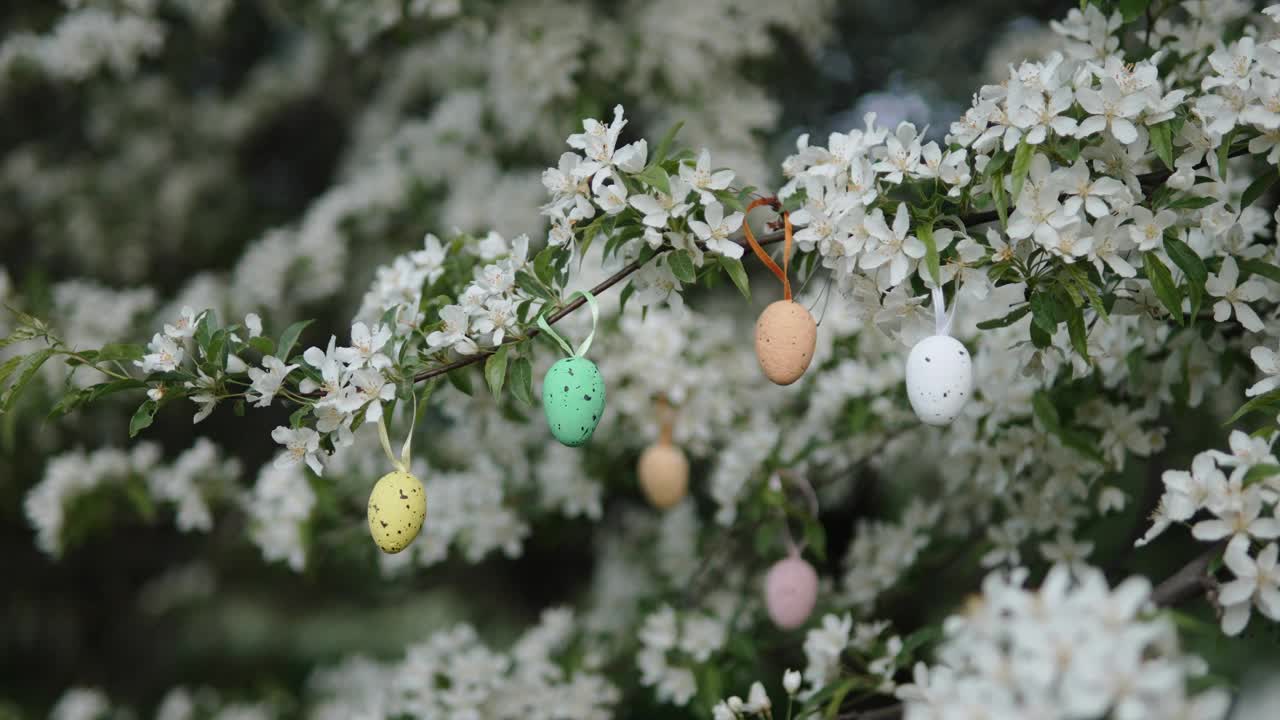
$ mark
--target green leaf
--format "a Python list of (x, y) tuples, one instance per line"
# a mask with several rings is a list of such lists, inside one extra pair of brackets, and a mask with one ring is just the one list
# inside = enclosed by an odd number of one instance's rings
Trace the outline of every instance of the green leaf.
[(1172, 130), (1169, 122), (1165, 121), (1148, 127), (1151, 142), (1157, 155), (1170, 170), (1174, 169), (1174, 160), (1172, 146)]
[(672, 271), (676, 278), (686, 283), (693, 283), (696, 279), (696, 273), (690, 254), (685, 250), (677, 250), (668, 254), (668, 265)]
[(804, 536), (808, 547), (820, 562), (826, 562), (826, 534), (823, 525), (815, 519), (810, 519), (804, 525)]
[(1030, 306), (1032, 313), (1033, 323), (1050, 336), (1056, 332), (1058, 322), (1053, 299), (1049, 292), (1040, 291), (1033, 294), (1030, 301)]
[(7, 413), (12, 409), (21, 393), (46, 361), (57, 352), (50, 347), (22, 357), (21, 369), (17, 371), (17, 378), (4, 396), (3, 402), (0, 406), (0, 413)]
[(992, 319), (980, 322), (977, 325), (978, 329), (985, 330), (1007, 327), (1015, 323), (1031, 311), (1031, 304), (1020, 306), (1001, 318)]
[(1050, 334), (1045, 332), (1041, 327), (1033, 322), (1029, 328), (1030, 338), (1034, 347), (1038, 349), (1046, 349), (1052, 345), (1052, 338)]
[(1240, 407), (1233, 416), (1223, 424), (1230, 426), (1251, 412), (1263, 412), (1267, 414), (1275, 414), (1280, 408), (1280, 389), (1276, 389), (1259, 396), (1253, 398)]
[(1151, 283), (1158, 298), (1174, 319), (1181, 325), (1184, 321), (1181, 305), (1181, 296), (1177, 288), (1174, 284), (1169, 270), (1155, 253), (1149, 251), (1144, 254), (1144, 265), (1146, 276)]
[(1250, 206), (1264, 194), (1280, 177), (1274, 168), (1269, 167), (1266, 171), (1252, 182), (1246, 189), (1242, 195), (1239, 209), (1242, 210)]
[(16, 369), (19, 365), (27, 356), (23, 355), (17, 355), (0, 364), (0, 387), (2, 387), (5, 381)]
[(1187, 278), (1188, 295), (1191, 303), (1190, 315), (1193, 320), (1198, 313), (1205, 293), (1205, 285), (1208, 275), (1208, 271), (1202, 259), (1186, 243), (1168, 233), (1163, 241), (1166, 252), (1176, 265), (1180, 268)]
[(672, 125), (661, 138), (655, 150), (651, 164), (655, 165), (664, 161), (669, 153), (676, 136), (683, 125), (683, 120)]
[(551, 285), (554, 278), (555, 270), (553, 260), (559, 249), (553, 246), (548, 246), (541, 251), (535, 256), (534, 263), (534, 271), (536, 278), (547, 285)]
[(1178, 238), (1166, 235), (1164, 239), (1164, 247), (1168, 255), (1190, 280), (1199, 285), (1202, 289), (1208, 277), (1208, 271), (1202, 259), (1197, 253), (1184, 242)]
[(935, 285), (941, 285), (940, 272), (940, 260), (933, 232), (932, 223), (923, 223), (917, 229), (917, 235), (926, 247), (926, 266)]
[(636, 174), (634, 177), (651, 187), (665, 194), (670, 195), (670, 190), (669, 175), (662, 167), (654, 165), (647, 168)]
[(289, 355), (303, 330), (313, 322), (313, 320), (306, 320), (292, 323), (282, 334), (278, 345), (279, 351), (278, 358), (287, 363)]
[(197, 322), (193, 337), (198, 347), (202, 349), (207, 350), (214, 333), (218, 327), (218, 321), (216, 312), (211, 309), (201, 313)]
[(140, 432), (152, 424), (157, 408), (157, 404), (153, 401), (148, 399), (141, 404), (131, 419), (129, 426), (129, 437), (134, 437)]
[(1033, 412), (1049, 432), (1058, 434), (1062, 428), (1059, 414), (1048, 394), (1042, 390), (1037, 390), (1033, 396)]
[(129, 361), (140, 360), (146, 352), (143, 346), (134, 344), (112, 343), (102, 347), (98, 353), (97, 360), (101, 362), (108, 361)]
[(484, 369), (484, 373), (487, 385), (493, 394), (496, 400), (501, 400), (501, 392), (506, 378), (508, 346), (504, 345), (486, 359)]
[(1072, 346), (1086, 362), (1091, 362), (1088, 350), (1087, 339), (1087, 332), (1082, 309), (1073, 305), (1067, 319), (1067, 326)]
[(1149, 4), (1150, 0), (1118, 0), (1118, 8), (1122, 14), (1123, 22), (1127, 23), (1132, 22), (1144, 14)]
[(511, 370), (511, 390), (518, 400), (527, 405), (532, 406), (533, 402), (531, 386), (532, 380), (532, 369), (530, 360), (525, 357), (519, 357), (513, 362)]
[(724, 269), (732, 281), (746, 299), (750, 300), (750, 295), (749, 280), (743, 265), (739, 259), (731, 258), (724, 256), (718, 256), (717, 261)]
[(1266, 278), (1274, 282), (1280, 283), (1280, 267), (1264, 261), (1255, 259), (1237, 259), (1239, 269), (1254, 275), (1258, 275)]
[(461, 367), (447, 373), (448, 379), (453, 386), (465, 395), (470, 396), (473, 394), (473, 388), (468, 367)]
[(1217, 202), (1216, 198), (1204, 196), (1197, 196), (1186, 194), (1182, 194), (1169, 202), (1165, 207), (1172, 209), (1201, 209)]
[(1002, 229), (1007, 228), (1007, 203), (1006, 190), (1004, 186), (1004, 174), (996, 175), (992, 180), (992, 196), (995, 207), (1000, 223)]
[(835, 720), (839, 713), (840, 707), (843, 703), (844, 699), (853, 688), (856, 682), (856, 678), (849, 678), (840, 684), (833, 693), (825, 711), (824, 720)]
[(275, 351), (275, 345), (271, 338), (263, 336), (258, 336), (248, 340), (251, 347), (264, 355), (273, 355)]
[(1235, 131), (1233, 130), (1226, 133), (1216, 151), (1220, 178), (1225, 181), (1228, 175), (1228, 158)]
[(1270, 464), (1261, 464), (1252, 467), (1246, 474), (1243, 479), (1243, 484), (1245, 485), (1280, 474), (1280, 465)]
[(1010, 190), (1010, 198), (1013, 202), (1017, 202), (1035, 152), (1035, 146), (1028, 144), (1024, 136), (1016, 151), (1011, 171), (1012, 183)]
[(627, 302), (634, 293), (636, 289), (632, 283), (628, 282), (621, 292), (620, 295), (620, 313), (624, 312)]

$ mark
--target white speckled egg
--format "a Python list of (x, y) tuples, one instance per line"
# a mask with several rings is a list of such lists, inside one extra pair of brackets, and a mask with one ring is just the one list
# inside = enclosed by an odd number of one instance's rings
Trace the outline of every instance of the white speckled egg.
[(818, 576), (813, 567), (799, 555), (791, 555), (773, 565), (766, 576), (765, 585), (766, 608), (772, 621), (781, 629), (790, 630), (801, 626), (808, 618), (816, 603), (818, 588)]
[(907, 361), (906, 378), (908, 397), (917, 416), (924, 423), (941, 426), (949, 424), (957, 418), (972, 393), (973, 377), (972, 361), (964, 345), (950, 336), (934, 335), (918, 342), (911, 351)]
[(760, 366), (768, 379), (778, 385), (791, 385), (804, 374), (812, 360), (816, 344), (817, 325), (812, 316), (804, 306), (791, 300), (780, 300), (769, 305), (759, 316), (755, 329), (755, 348)]
[(638, 462), (637, 471), (642, 490), (651, 504), (660, 509), (668, 509), (679, 503), (687, 493), (689, 470), (689, 463), (681, 449), (673, 444), (660, 442), (649, 446), (641, 455)]
[(368, 522), (371, 534), (379, 548), (385, 553), (392, 554), (402, 551), (417, 537), (424, 523), (426, 508), (426, 494), (422, 483), (413, 475), (407, 472), (395, 471), (381, 477), (372, 490), (368, 504)]

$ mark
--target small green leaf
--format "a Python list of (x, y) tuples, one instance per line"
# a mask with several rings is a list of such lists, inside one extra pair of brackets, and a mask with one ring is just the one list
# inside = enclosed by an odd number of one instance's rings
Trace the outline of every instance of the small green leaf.
[(486, 359), (484, 369), (486, 382), (495, 399), (501, 401), (501, 392), (506, 378), (508, 346), (504, 345)]
[(1040, 390), (1033, 395), (1033, 410), (1035, 415), (1045, 427), (1049, 431), (1055, 434), (1059, 433), (1061, 429), (1061, 421), (1057, 410), (1046, 391)]
[(146, 352), (143, 346), (134, 344), (112, 343), (102, 347), (98, 353), (97, 360), (101, 362), (108, 361), (129, 361), (140, 360)]
[(635, 286), (631, 283), (629, 281), (620, 294), (620, 313), (624, 312), (627, 302), (635, 292)]
[(1018, 200), (1032, 161), (1035, 151), (1035, 146), (1028, 144), (1024, 136), (1016, 151), (1011, 171), (1012, 183), (1010, 190), (1010, 198), (1015, 204)]
[(1174, 169), (1174, 160), (1172, 146), (1172, 131), (1168, 121), (1164, 121), (1148, 127), (1151, 142), (1157, 155), (1170, 170)]
[(1132, 22), (1143, 15), (1151, 0), (1118, 0), (1118, 8), (1122, 15), (1123, 22), (1128, 23)]
[(473, 388), (468, 367), (461, 367), (447, 373), (448, 379), (453, 386), (465, 395), (470, 396), (473, 394)]
[(1262, 412), (1268, 414), (1275, 414), (1280, 408), (1280, 389), (1276, 389), (1259, 396), (1253, 398), (1240, 407), (1224, 424), (1228, 426), (1233, 424), (1251, 412)]
[(1268, 167), (1266, 171), (1252, 182), (1246, 189), (1242, 195), (1240, 203), (1240, 211), (1248, 207), (1261, 197), (1280, 177), (1274, 168)]
[(750, 300), (750, 295), (749, 280), (743, 265), (739, 259), (731, 258), (724, 256), (718, 256), (717, 261), (724, 269), (732, 281), (746, 299)]
[(277, 357), (287, 363), (288, 357), (302, 332), (314, 320), (306, 320), (292, 323), (282, 334), (278, 344), (279, 352)]
[(980, 322), (977, 325), (978, 329), (985, 330), (1007, 327), (1015, 323), (1031, 311), (1031, 304), (1020, 306), (1001, 318), (992, 319)]
[(1254, 275), (1258, 275), (1266, 278), (1274, 282), (1280, 283), (1280, 267), (1264, 261), (1255, 259), (1237, 259), (1238, 267), (1243, 271)]
[(534, 263), (534, 271), (536, 278), (547, 285), (551, 285), (553, 281), (555, 273), (555, 267), (553, 261), (555, 255), (559, 252), (559, 248), (552, 246), (547, 246), (535, 256)]
[(1007, 228), (1007, 203), (1006, 190), (1004, 186), (1004, 174), (999, 174), (992, 178), (992, 196), (995, 207), (1000, 223), (1002, 229)]
[(685, 283), (693, 283), (696, 279), (696, 273), (690, 254), (685, 250), (677, 250), (668, 254), (668, 265), (675, 277)]
[(670, 188), (669, 175), (662, 167), (654, 165), (646, 168), (634, 177), (651, 187), (665, 194), (669, 195), (671, 191)]
[(683, 120), (672, 125), (661, 138), (655, 150), (651, 164), (655, 165), (664, 161), (669, 153), (675, 138), (683, 125)]
[(1056, 313), (1054, 307), (1054, 302), (1050, 293), (1041, 291), (1034, 293), (1030, 301), (1030, 306), (1032, 313), (1033, 323), (1050, 336), (1056, 332), (1057, 326)]
[(273, 339), (263, 336), (257, 336), (249, 340), (249, 346), (261, 353), (265, 356), (274, 354), (275, 350), (275, 345)]
[(1216, 151), (1220, 178), (1225, 181), (1228, 176), (1228, 163), (1229, 155), (1235, 131), (1233, 130), (1227, 132), (1223, 137), (1221, 142)]
[(1091, 362), (1088, 350), (1087, 339), (1087, 332), (1082, 309), (1073, 305), (1067, 319), (1067, 326), (1071, 343), (1076, 352), (1087, 362)]
[(0, 364), (0, 387), (2, 387), (4, 382), (16, 369), (19, 365), (26, 357), (25, 355), (17, 355)]
[(1188, 296), (1191, 304), (1190, 315), (1193, 320), (1198, 313), (1204, 296), (1208, 272), (1203, 260), (1187, 244), (1170, 233), (1165, 236), (1164, 247), (1171, 260), (1181, 269), (1187, 279)]
[[(57, 352), (53, 349), (47, 348), (25, 356), (21, 356), (23, 360), (15, 381), (4, 396), (3, 403), (0, 403), (0, 413), (7, 413), (12, 409), (21, 393), (29, 383), (43, 364)], [(11, 370), (6, 374), (15, 372)]]
[(1280, 474), (1280, 465), (1270, 464), (1260, 464), (1252, 467), (1246, 474), (1243, 479), (1243, 484), (1248, 485), (1259, 480), (1265, 479)]
[(940, 272), (940, 259), (933, 232), (932, 222), (921, 224), (917, 229), (917, 235), (926, 247), (926, 265), (929, 273), (935, 285), (941, 285)]
[(1161, 302), (1179, 324), (1185, 324), (1181, 307), (1181, 295), (1174, 284), (1169, 270), (1155, 253), (1151, 251), (1144, 253), (1144, 266), (1146, 275)]
[(152, 424), (157, 408), (157, 404), (151, 400), (145, 400), (139, 407), (131, 419), (129, 426), (129, 437), (134, 437), (140, 432)]
[(518, 400), (527, 405), (532, 406), (533, 402), (531, 385), (532, 381), (532, 369), (530, 360), (525, 357), (519, 357), (513, 363), (511, 369), (511, 390)]
[(1201, 209), (1217, 202), (1216, 198), (1205, 196), (1196, 196), (1183, 193), (1176, 197), (1167, 203), (1165, 207), (1172, 209)]

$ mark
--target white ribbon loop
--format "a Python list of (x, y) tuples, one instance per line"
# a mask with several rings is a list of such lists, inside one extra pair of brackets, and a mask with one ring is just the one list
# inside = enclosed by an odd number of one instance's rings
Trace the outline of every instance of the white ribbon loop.
[(949, 336), (951, 332), (955, 311), (953, 306), (951, 313), (948, 313), (945, 303), (945, 296), (941, 285), (935, 285), (932, 289), (932, 297), (935, 314), (935, 335)]

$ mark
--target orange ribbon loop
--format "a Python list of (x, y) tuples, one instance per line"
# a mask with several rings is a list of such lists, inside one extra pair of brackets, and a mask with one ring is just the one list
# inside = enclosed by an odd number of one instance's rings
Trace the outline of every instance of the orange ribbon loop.
[[(779, 267), (758, 242), (745, 219), (743, 225), (745, 237), (753, 251), (757, 256), (783, 284), (785, 300), (792, 300), (792, 293), (788, 277), (792, 240), (792, 227), (789, 217), (789, 213), (783, 212), (784, 228), (784, 252), (783, 267)], [(746, 209), (746, 214), (756, 207), (763, 205), (768, 205), (776, 209), (778, 205), (777, 200), (772, 198), (758, 198), (750, 203)]]

